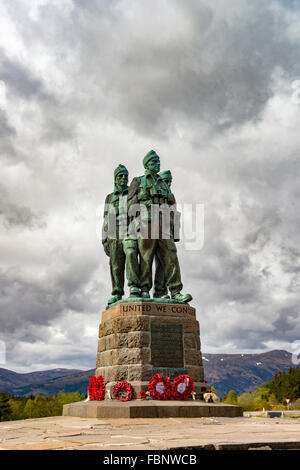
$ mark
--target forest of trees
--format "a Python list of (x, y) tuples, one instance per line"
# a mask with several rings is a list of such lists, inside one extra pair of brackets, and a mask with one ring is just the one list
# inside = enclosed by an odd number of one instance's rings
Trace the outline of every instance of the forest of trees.
[(293, 367), (287, 372), (278, 371), (273, 377), (271, 381), (264, 384), (252, 392), (244, 393), (238, 395), (233, 389), (224, 397), (222, 401), (229, 404), (236, 404), (242, 406), (245, 411), (258, 411), (263, 409), (268, 410), (285, 410), (287, 407), (286, 399), (290, 399), (290, 409), (300, 410), (300, 368)]
[(62, 415), (62, 409), (64, 404), (85, 400), (86, 396), (79, 393), (66, 393), (62, 392), (55, 396), (47, 398), (41, 395), (26, 397), (11, 396), (3, 390), (0, 394), (0, 421), (15, 420), (31, 418), (36, 418)]

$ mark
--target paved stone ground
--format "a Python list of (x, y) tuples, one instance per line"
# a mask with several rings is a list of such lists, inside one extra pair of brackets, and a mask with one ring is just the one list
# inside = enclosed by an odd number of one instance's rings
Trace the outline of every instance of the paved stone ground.
[(162, 450), (192, 448), (223, 449), (246, 449), (258, 447), (267, 449), (288, 448), (300, 449), (300, 418), (288, 418), (276, 419), (252, 417), (230, 418), (184, 418), (120, 419), (89, 419), (70, 417), (53, 417), (5, 422), (0, 423), (0, 450), (45, 450), (50, 449), (73, 450)]

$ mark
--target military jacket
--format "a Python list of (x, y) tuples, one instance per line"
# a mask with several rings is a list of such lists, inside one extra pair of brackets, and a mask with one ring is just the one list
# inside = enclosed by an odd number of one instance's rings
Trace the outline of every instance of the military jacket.
[(129, 188), (128, 195), (128, 202), (129, 206), (140, 203), (147, 205), (152, 204), (164, 204), (172, 205), (175, 201), (173, 202), (174, 197), (170, 191), (168, 187), (164, 182), (159, 175), (154, 175), (147, 171), (146, 170), (145, 175), (134, 178)]
[(123, 229), (127, 228), (128, 219), (127, 216), (127, 207), (128, 187), (122, 193), (117, 189), (112, 193), (108, 194), (105, 200), (104, 216), (102, 232), (102, 244), (113, 238), (120, 238)]
[[(179, 236), (178, 234), (179, 230), (176, 228), (179, 214), (176, 210), (176, 201), (174, 195), (170, 190), (168, 186), (159, 175), (154, 175), (147, 171), (146, 170), (145, 175), (134, 178), (130, 185), (128, 193), (128, 209), (134, 205), (144, 205), (147, 209), (147, 211), (141, 211), (138, 215), (141, 224), (146, 221), (151, 222), (151, 205), (156, 204), (160, 205), (165, 204), (169, 206), (174, 206), (175, 212), (171, 212), (170, 219), (170, 234), (173, 239), (174, 237), (174, 224), (176, 233), (175, 237), (177, 240)], [(173, 223), (176, 219), (176, 224)]]

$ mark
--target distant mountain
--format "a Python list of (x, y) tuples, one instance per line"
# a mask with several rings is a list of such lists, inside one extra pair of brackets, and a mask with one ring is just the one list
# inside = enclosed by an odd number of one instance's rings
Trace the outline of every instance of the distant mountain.
[(95, 374), (95, 369), (84, 371), (76, 369), (55, 369), (22, 374), (5, 369), (0, 369), (0, 391), (5, 390), (9, 393), (20, 396), (41, 394), (47, 397), (54, 395), (63, 390), (66, 392), (75, 392), (86, 393), (90, 377)]
[(291, 367), (295, 367), (291, 360), (292, 354), (283, 350), (273, 350), (268, 352), (257, 354), (202, 354), (205, 377), (209, 384), (214, 386), (220, 396), (223, 396), (231, 390), (235, 390), (238, 394), (254, 390), (264, 383), (270, 380), (278, 370), (287, 371)]
[[(202, 354), (205, 373), (205, 378), (209, 384), (215, 387), (219, 396), (225, 395), (228, 391), (232, 389), (239, 393), (250, 391), (255, 389), (265, 382), (270, 380), (278, 370), (286, 371), (294, 365), (291, 360), (292, 354), (286, 351), (280, 350), (275, 350), (264, 353), (258, 354)], [(66, 392), (75, 392), (86, 393), (90, 377), (95, 374), (95, 369), (84, 371), (76, 369), (57, 369), (21, 374), (5, 369), (0, 369), (0, 389), (19, 396), (41, 394), (48, 397), (56, 394), (63, 390)]]

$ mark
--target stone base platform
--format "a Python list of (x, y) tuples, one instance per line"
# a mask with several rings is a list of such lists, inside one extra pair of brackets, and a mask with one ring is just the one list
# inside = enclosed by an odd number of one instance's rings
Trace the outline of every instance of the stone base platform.
[(191, 400), (185, 401), (177, 401), (141, 400), (137, 399), (129, 402), (122, 402), (118, 400), (90, 401), (78, 402), (64, 405), (63, 410), (63, 416), (70, 416), (84, 418), (174, 418), (179, 417), (183, 418), (216, 417), (229, 417), (231, 418), (243, 416), (242, 407), (220, 403), (206, 403), (202, 401), (195, 401)]
[[(187, 454), (187, 449), (192, 451), (213, 450), (296, 450), (300, 450), (300, 413), (298, 417), (286, 415), (284, 419), (260, 417), (239, 417), (235, 418), (217, 417), (189, 418), (168, 418), (154, 419), (148, 418), (134, 419), (107, 419), (83, 418), (59, 416), (0, 422), (0, 450), (95, 450), (99, 451), (96, 455), (97, 463), (102, 464), (100, 453), (105, 457), (107, 450), (116, 455), (122, 455), (124, 451), (133, 451), (142, 450), (148, 453), (154, 454), (161, 450), (176, 452), (176, 454)], [(137, 461), (135, 468), (140, 468), (142, 464)], [(203, 461), (199, 453), (198, 465)], [(230, 454), (230, 460), (234, 459), (234, 455)], [(80, 455), (76, 451), (75, 459)], [(30, 460), (33, 455), (27, 454)], [(24, 459), (25, 452), (20, 457)], [(220, 458), (224, 460), (224, 453)], [(46, 454), (47, 459), (51, 453)]]

